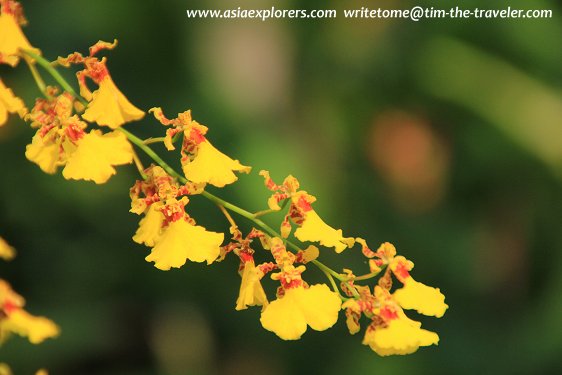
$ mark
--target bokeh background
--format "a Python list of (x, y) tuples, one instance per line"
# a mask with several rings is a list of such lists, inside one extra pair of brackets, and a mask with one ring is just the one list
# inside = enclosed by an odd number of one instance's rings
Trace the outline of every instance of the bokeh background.
[[(292, 173), (299, 178), (304, 189), (319, 197), (315, 209), (330, 223), (348, 235), (365, 237), (372, 246), (388, 240), (416, 264), (414, 277), (442, 289), (450, 307), (443, 319), (420, 318), (426, 328), (440, 333), (440, 344), (405, 357), (381, 358), (361, 344), (361, 335), (349, 336), (342, 317), (334, 328), (325, 332), (308, 331), (299, 342), (283, 342), (259, 325), (259, 309), (234, 311), (239, 284), (234, 257), (211, 267), (193, 264), (164, 273), (143, 260), (150, 250), (131, 241), (140, 217), (129, 213), (128, 189), (136, 178), (134, 167), (124, 167), (105, 185), (66, 181), (59, 175), (46, 175), (23, 156), (33, 132), (15, 116), (0, 131), (0, 234), (20, 252), (14, 261), (0, 264), (0, 275), (28, 300), (29, 312), (50, 317), (62, 327), (62, 336), (37, 346), (15, 337), (0, 348), (0, 360), (10, 363), (17, 374), (29, 374), (43, 366), (55, 374), (423, 374), (560, 374), (562, 369), (562, 7), (559, 1), (409, 1), (325, 0), (109, 1), (52, 0), (23, 2), (30, 23), (25, 32), (49, 59), (86, 49), (98, 40), (119, 39), (119, 48), (107, 54), (114, 80), (133, 103), (145, 110), (160, 105), (170, 117), (191, 107), (196, 119), (210, 128), (209, 138), (223, 151), (254, 167), (254, 172), (224, 190), (210, 190), (251, 210), (265, 209), (268, 194), (257, 171), (268, 168), (277, 182)], [(362, 7), (408, 8), (413, 5), (553, 9), (553, 19), (489, 20), (352, 20), (344, 18), (341, 9)], [(238, 8), (337, 8), (341, 16), (331, 20), (196, 20), (185, 17), (185, 9)], [(38, 94), (24, 63), (14, 70), (0, 66), (1, 78), (30, 105)], [(195, 196), (188, 209), (198, 222), (215, 231), (228, 229), (224, 219), (211, 203)], [(359, 253), (337, 257), (327, 250), (322, 255), (329, 264), (367, 270)], [(143, 136), (156, 136), (164, 129), (148, 115), (143, 121), (126, 126)], [(324, 280), (312, 267), (307, 273), (310, 281)], [(177, 155), (166, 154), (167, 160), (177, 166)]]

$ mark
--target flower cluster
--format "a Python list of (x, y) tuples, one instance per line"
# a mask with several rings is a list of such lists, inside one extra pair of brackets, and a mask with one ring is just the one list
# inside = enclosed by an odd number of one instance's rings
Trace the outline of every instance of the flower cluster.
[(224, 238), (224, 234), (207, 231), (203, 227), (195, 225), (195, 221), (185, 212), (184, 207), (189, 201), (188, 196), (202, 192), (202, 185), (190, 183), (181, 186), (159, 166), (152, 166), (145, 170), (146, 179), (138, 182), (131, 188), (132, 212), (146, 215), (140, 222), (139, 227), (133, 238), (135, 242), (152, 247), (151, 254), (146, 257), (147, 261), (155, 263), (155, 267), (162, 270), (168, 270), (172, 267), (178, 268), (184, 265), (187, 259), (194, 262), (206, 262), (210, 264), (219, 256), (221, 244)]
[(333, 247), (338, 254), (350, 247), (354, 245), (354, 238), (344, 238), (341, 229), (337, 230), (326, 224), (312, 208), (311, 204), (316, 201), (316, 198), (305, 191), (299, 190), (300, 185), (298, 180), (294, 177), (290, 175), (284, 181), (282, 185), (276, 185), (271, 178), (268, 171), (263, 170), (259, 173), (264, 177), (266, 188), (275, 193), (268, 199), (268, 205), (271, 210), (276, 211), (281, 210), (279, 203), (283, 201), (290, 201), (290, 207), (281, 225), (281, 233), (284, 238), (289, 236), (292, 228), (291, 221), (298, 227), (294, 234), (296, 238), (303, 242), (310, 241), (317, 242), (326, 247)]
[(57, 95), (56, 89), (50, 88), (48, 92), (50, 99), (37, 99), (35, 105), (26, 117), (32, 127), (38, 129), (31, 143), (27, 146), (25, 154), (28, 159), (36, 164), (46, 173), (54, 174), (59, 166), (64, 166), (62, 173), (65, 179), (90, 180), (98, 184), (106, 182), (110, 177), (116, 173), (114, 166), (131, 163), (133, 158), (133, 150), (131, 145), (124, 134), (118, 131), (113, 131), (105, 133), (98, 129), (93, 129), (87, 132), (88, 124), (82, 120), (77, 114), (73, 114), (76, 103), (72, 95), (67, 92)]
[(232, 159), (215, 148), (208, 140), (205, 136), (208, 130), (206, 126), (200, 124), (192, 119), (190, 110), (180, 113), (176, 119), (169, 120), (164, 115), (161, 108), (157, 107), (150, 110), (154, 115), (156, 119), (166, 126), (171, 126), (166, 132), (166, 136), (164, 140), (167, 149), (171, 151), (175, 149), (173, 145), (173, 138), (178, 135), (183, 135), (183, 140), (181, 150), (181, 163), (184, 174), (191, 181), (195, 183), (209, 184), (219, 187), (223, 187), (228, 184), (235, 182), (237, 178), (234, 172), (250, 173), (251, 168), (243, 165), (237, 160)]
[(279, 281), (280, 285), (277, 290), (277, 299), (263, 309), (260, 320), (264, 328), (275, 333), (281, 338), (287, 340), (299, 339), (309, 326), (313, 329), (320, 331), (328, 329), (336, 323), (341, 305), (341, 299), (337, 293), (330, 290), (326, 284), (317, 284), (310, 286), (302, 279), (302, 274), (306, 269), (305, 265), (294, 266), (298, 259), (303, 263), (308, 262), (308, 257), (304, 255), (299, 256), (287, 251), (281, 238), (273, 237), (266, 246), (271, 253), (280, 272), (271, 275), (271, 279)]
[[(0, 0), (0, 62), (14, 66), (25, 59), (45, 98), (38, 98), (28, 114), (22, 101), (0, 82), (0, 126), (5, 123), (9, 113), (16, 113), (25, 118), (36, 131), (25, 152), (26, 157), (51, 175), (61, 166), (63, 178), (104, 183), (116, 172), (115, 166), (135, 162), (140, 177), (130, 189), (131, 212), (142, 216), (132, 240), (151, 249), (145, 259), (163, 272), (184, 266), (189, 261), (209, 265), (235, 255), (239, 261), (240, 289), (235, 305), (236, 310), (244, 310), (251, 306), (261, 306), (260, 321), (263, 327), (285, 340), (297, 340), (309, 329), (323, 331), (335, 325), (342, 310), (351, 335), (359, 332), (362, 317), (369, 321), (362, 342), (380, 355), (409, 354), (421, 347), (439, 343), (437, 334), (420, 328), (421, 324), (407, 317), (404, 310), (414, 310), (425, 315), (442, 317), (447, 307), (440, 291), (416, 281), (410, 274), (414, 263), (397, 254), (394, 245), (385, 242), (374, 252), (363, 238), (344, 237), (343, 231), (327, 224), (313, 208), (316, 198), (300, 188), (300, 182), (290, 175), (278, 186), (267, 171), (261, 171), (266, 187), (271, 193), (265, 210), (251, 213), (209, 192), (207, 187), (220, 188), (238, 181), (238, 173), (250, 173), (251, 168), (221, 152), (207, 138), (208, 128), (193, 119), (190, 109), (178, 114), (176, 118), (167, 118), (160, 106), (148, 110), (165, 129), (160, 137), (141, 139), (122, 127), (127, 123), (141, 120), (146, 113), (132, 104), (114, 83), (107, 66), (107, 58), (97, 58), (99, 51), (113, 49), (117, 43), (98, 42), (91, 47), (87, 56), (75, 52), (50, 63), (42, 57), (38, 49), (31, 47), (20, 28), (24, 21), (19, 4), (12, 0)], [(33, 343), (58, 334), (58, 328), (45, 318), (32, 317), (23, 310), (23, 299), (1, 280), (0, 287), (0, 341), (9, 332), (27, 336)], [(230, 224), (230, 240), (225, 244), (225, 234), (204, 228), (187, 212), (189, 201), (202, 196), (218, 206)], [(325, 248), (337, 254), (353, 252), (366, 258), (366, 273), (357, 277), (351, 269), (334, 270), (319, 260)], [(165, 162), (151, 147), (151, 143), (162, 142), (168, 152), (175, 151), (178, 140), (180, 173)], [(79, 95), (57, 72), (57, 68), (68, 68), (76, 64), (84, 66), (76, 73)], [(311, 266), (319, 268), (326, 275), (327, 283), (308, 284), (302, 274)], [(268, 214), (284, 212), (278, 231), (264, 223), (259, 217)], [(45, 87), (35, 65), (43, 67), (61, 87)], [(252, 222), (253, 228), (244, 236), (229, 211)], [(13, 258), (13, 250), (0, 240), (0, 257)], [(152, 160), (147, 169), (134, 151), (133, 144)], [(275, 292), (269, 291), (262, 283), (266, 274), (276, 284)], [(265, 262), (257, 263), (256, 259), (265, 258)]]
[[(82, 103), (70, 92), (65, 91), (59, 94), (59, 89), (52, 87), (46, 87), (43, 93), (46, 98), (38, 99), (28, 115), (22, 101), (0, 81), (0, 126), (6, 122), (8, 113), (17, 113), (28, 121), (37, 131), (25, 153), (27, 158), (38, 165), (46, 173), (55, 173), (58, 167), (64, 166), (62, 173), (65, 179), (89, 180), (99, 184), (105, 182), (116, 173), (114, 166), (131, 163), (133, 159), (133, 148), (123, 133), (115, 130), (127, 122), (142, 119), (144, 112), (132, 105), (121, 92), (112, 80), (106, 65), (106, 58), (99, 60), (95, 55), (105, 49), (112, 49), (117, 45), (100, 41), (91, 47), (89, 56), (84, 57), (79, 53), (74, 53), (65, 58), (59, 57), (57, 63), (67, 67), (73, 64), (83, 64), (85, 68), (77, 73)], [(15, 0), (2, 0), (0, 19), (0, 63), (16, 66), (22, 57), (33, 67), (41, 51), (32, 47), (20, 28), (25, 22), (21, 7)], [(90, 122), (109, 127), (113, 131), (103, 132), (99, 129), (92, 129)], [(99, 87), (93, 92), (89, 91), (85, 79), (89, 78)]]
[[(347, 319), (346, 323), (351, 334), (357, 333), (360, 329), (359, 319), (363, 315), (371, 321), (366, 331), (363, 342), (379, 355), (404, 354), (409, 354), (416, 351), (421, 346), (426, 346), (438, 343), (439, 338), (435, 333), (421, 329), (421, 324), (408, 318), (402, 309), (413, 309), (422, 314), (437, 317), (442, 317), (448, 307), (444, 302), (445, 298), (439, 289), (427, 286), (413, 279), (409, 273), (413, 267), (413, 263), (402, 256), (396, 256), (396, 248), (391, 243), (383, 243), (375, 253), (369, 249), (365, 241), (358, 237), (357, 241), (362, 244), (362, 251), (370, 260), (369, 262), (372, 274), (379, 274), (384, 266), (386, 270), (372, 290), (367, 286), (357, 286), (354, 282), (355, 278), (352, 273), (348, 272), (350, 282), (344, 289), (347, 295), (351, 297), (342, 306), (345, 311)], [(393, 283), (392, 274), (403, 286), (391, 293)]]
[[(89, 56), (85, 57), (80, 53), (76, 52), (69, 55), (65, 58), (59, 57), (56, 61), (63, 66), (67, 67), (73, 64), (84, 64), (84, 69), (76, 73), (80, 89), (80, 95), (88, 101), (88, 107), (82, 115), (83, 120), (97, 123), (102, 126), (107, 126), (112, 129), (116, 129), (127, 122), (139, 120), (144, 116), (144, 112), (131, 104), (114, 83), (107, 67), (105, 57), (100, 60), (95, 56), (99, 51), (106, 49), (113, 49), (117, 44), (117, 39), (113, 43), (109, 43), (101, 41), (90, 47), (90, 51)], [(86, 78), (90, 78), (98, 87), (94, 92), (91, 92), (87, 85)]]

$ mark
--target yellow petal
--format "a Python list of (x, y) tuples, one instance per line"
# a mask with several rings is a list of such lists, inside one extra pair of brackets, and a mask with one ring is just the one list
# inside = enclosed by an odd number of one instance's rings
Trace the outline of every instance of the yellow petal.
[(427, 286), (422, 283), (418, 282), (411, 277), (408, 277), (405, 281), (404, 287), (395, 291), (393, 295), (402, 308), (409, 309), (414, 309), (420, 313), (429, 316), (442, 317), (449, 306), (444, 303), (445, 297), (439, 290), (440, 289)]
[(32, 47), (22, 31), (20, 26), (17, 22), (12, 14), (5, 13), (0, 15), (0, 62), (10, 64), (8, 65), (15, 66), (19, 62), (19, 58), (17, 55), (20, 49), (32, 49)]
[(295, 340), (300, 338), (307, 328), (307, 325), (316, 330), (321, 331), (329, 328), (336, 323), (341, 305), (340, 297), (333, 292), (324, 284), (317, 284), (307, 289), (300, 287), (288, 289), (283, 297), (272, 302), (262, 311), (260, 320), (264, 328), (275, 333), (276, 335), (285, 340)]
[(254, 261), (245, 262), (239, 294), (236, 304), (236, 310), (240, 310), (245, 309), (249, 306), (262, 305), (267, 306), (268, 302), (267, 297), (260, 281), (262, 275), (256, 267)]
[(0, 237), (0, 258), (1, 258), (5, 260), (10, 260), (14, 258), (15, 256), (15, 251), (4, 239)]
[(285, 340), (295, 340), (300, 338), (307, 328), (306, 319), (293, 296), (294, 289), (289, 289), (283, 297), (272, 302), (262, 311), (260, 322), (264, 328), (275, 333), (276, 335)]
[(25, 303), (25, 301), (22, 296), (21, 296), (12, 290), (10, 284), (0, 278), (0, 310), (4, 308), (6, 303), (14, 307), (22, 307)]
[(149, 208), (144, 218), (140, 221), (138, 229), (133, 237), (134, 241), (140, 244), (144, 243), (146, 245), (151, 247), (155, 245), (155, 243), (160, 237), (164, 220), (164, 216), (158, 209), (163, 205), (160, 203), (153, 203)]
[(306, 213), (306, 216), (302, 226), (295, 231), (295, 237), (302, 241), (311, 241), (320, 242), (323, 246), (330, 247), (334, 247), (336, 252), (340, 253), (348, 247), (353, 245), (353, 238), (344, 238), (341, 229), (337, 230), (331, 227), (322, 220), (314, 210), (311, 210)]
[(26, 109), (21, 99), (17, 97), (13, 94), (12, 90), (7, 87), (3, 84), (2, 80), (0, 80), (0, 126), (4, 125), (7, 121), (8, 113), (14, 113), (18, 112), (21, 115), (25, 114)]
[(100, 82), (98, 90), (93, 93), (93, 97), (86, 111), (82, 116), (85, 120), (109, 127), (115, 129), (127, 122), (138, 120), (144, 116), (144, 112), (131, 104), (118, 88), (109, 75)]
[(311, 262), (319, 257), (319, 249), (315, 246), (311, 245), (310, 244), (308, 248), (304, 250), (303, 259), (305, 263)]
[(404, 316), (397, 319), (390, 321), (387, 327), (383, 328), (369, 328), (362, 343), (370, 346), (373, 351), (382, 356), (392, 355), (396, 354), (401, 355), (413, 353), (421, 346), (427, 346), (439, 343), (439, 338), (436, 333), (422, 329), (420, 323), (411, 320)]
[(32, 315), (21, 309), (11, 312), (7, 318), (2, 320), (0, 323), (1, 330), (14, 333), (28, 338), (31, 343), (37, 344), (45, 340), (45, 339), (54, 337), (59, 334), (59, 328), (54, 322), (44, 317), (37, 317)]
[(183, 164), (183, 170), (185, 175), (190, 181), (198, 183), (209, 183), (218, 187), (223, 187), (228, 184), (235, 182), (237, 178), (233, 171), (237, 171), (246, 173), (250, 172), (251, 168), (243, 165), (237, 160), (232, 159), (218, 150), (208, 141), (203, 141), (198, 145), (197, 154), (193, 160)]
[(172, 267), (178, 268), (184, 265), (188, 259), (194, 262), (201, 262), (205, 261), (209, 264), (213, 262), (220, 254), (220, 246), (224, 238), (224, 234), (208, 231), (204, 228), (200, 226), (195, 226), (190, 224), (184, 220), (181, 219), (171, 223), (164, 231), (149, 255), (145, 259), (150, 262), (154, 260), (156, 268), (163, 270), (168, 270)]
[(38, 133), (33, 138), (31, 144), (27, 145), (25, 155), (27, 159), (35, 163), (46, 173), (52, 174), (56, 172), (57, 166), (60, 165), (59, 159), (60, 157), (60, 153), (59, 146), (55, 143), (52, 142), (48, 143), (44, 142), (44, 138)]
[(7, 364), (3, 363), (0, 363), (0, 375), (13, 375), (13, 374), (10, 368)]
[(272, 210), (277, 211), (281, 210), (281, 207), (279, 205), (275, 195), (272, 195), (268, 200), (268, 207)]
[(102, 135), (101, 131), (97, 130), (93, 130), (78, 141), (76, 150), (69, 157), (66, 165), (63, 171), (63, 175), (66, 179), (87, 180), (91, 180), (98, 184), (107, 182), (106, 181), (117, 172), (113, 166), (131, 163), (133, 158), (133, 153), (131, 145), (123, 133), (116, 131)]
[(324, 284), (318, 284), (310, 287), (299, 292), (303, 294), (300, 299), (301, 307), (308, 325), (313, 329), (319, 331), (325, 330), (333, 326), (337, 321), (340, 309), (341, 309), (341, 300), (337, 294), (330, 290), (328, 286)]
[(346, 317), (346, 323), (349, 333), (353, 335), (360, 331), (360, 327), (359, 320), (361, 316), (361, 310), (360, 306), (357, 301), (353, 299), (349, 299), (344, 303), (342, 305), (342, 309), (345, 309)]
[(393, 259), (396, 255), (397, 251), (394, 245), (388, 242), (385, 242), (380, 245), (376, 252), (376, 253), (381, 254), (385, 258), (389, 259)]

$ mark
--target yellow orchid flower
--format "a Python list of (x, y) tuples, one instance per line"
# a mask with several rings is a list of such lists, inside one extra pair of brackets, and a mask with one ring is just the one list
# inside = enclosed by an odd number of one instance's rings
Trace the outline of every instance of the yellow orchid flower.
[(220, 255), (220, 246), (224, 238), (224, 234), (208, 231), (203, 227), (190, 224), (185, 220), (181, 219), (170, 223), (164, 231), (152, 250), (151, 254), (146, 257), (146, 261), (155, 263), (155, 267), (161, 270), (168, 270), (173, 267), (178, 269), (185, 264), (187, 259), (194, 262), (204, 262), (211, 263)]
[(437, 334), (433, 332), (421, 329), (421, 323), (408, 319), (403, 313), (398, 318), (390, 321), (387, 326), (383, 327), (372, 325), (368, 328), (362, 344), (369, 345), (371, 349), (381, 356), (410, 354), (418, 350), (420, 346), (438, 345), (439, 338)]
[(27, 111), (24, 104), (22, 100), (14, 95), (11, 89), (5, 86), (0, 78), (0, 127), (4, 125), (7, 121), (9, 113), (18, 113), (22, 118)]
[(63, 170), (63, 177), (67, 179), (84, 180), (89, 180), (99, 184), (107, 182), (110, 177), (116, 173), (114, 166), (132, 163), (133, 157), (133, 152), (132, 147), (124, 134), (118, 131), (114, 131), (103, 135), (100, 130), (93, 130), (77, 141), (75, 151), (69, 155), (65, 166)]
[[(90, 55), (85, 57), (81, 54), (76, 52), (64, 58), (60, 57), (56, 61), (63, 66), (68, 66), (71, 64), (83, 64), (85, 68), (77, 73), (78, 80), (80, 88), (80, 95), (89, 101), (88, 106), (82, 116), (85, 120), (96, 123), (102, 126), (107, 126), (113, 129), (117, 129), (125, 123), (138, 120), (144, 117), (145, 113), (131, 103), (115, 84), (106, 65), (106, 58), (99, 59), (95, 56), (99, 51), (107, 49), (113, 49), (117, 44), (117, 39), (112, 43), (100, 41), (90, 47)], [(86, 78), (90, 78), (94, 83), (98, 85), (98, 89), (92, 93), (86, 83)]]
[(93, 92), (91, 100), (86, 110), (82, 116), (85, 120), (115, 129), (127, 122), (139, 120), (144, 116), (144, 112), (130, 103), (123, 93), (117, 87), (111, 78), (109, 74), (99, 82), (99, 88)]
[(188, 179), (196, 183), (208, 183), (218, 187), (223, 187), (234, 182), (238, 179), (234, 172), (250, 173), (251, 167), (242, 165), (238, 160), (232, 159), (214, 147), (208, 140), (205, 140), (198, 144), (196, 153), (192, 161), (182, 163), (183, 172)]
[(20, 50), (32, 50), (37, 53), (41, 52), (33, 48), (24, 34), (21, 29), (21, 25), (26, 23), (21, 6), (17, 1), (9, 0), (1, 0), (0, 3), (0, 63), (4, 63), (13, 67), (17, 65), (20, 59)]
[(448, 306), (444, 301), (445, 297), (438, 288), (430, 287), (413, 279), (411, 276), (405, 280), (404, 286), (393, 293), (395, 299), (403, 309), (413, 309), (422, 314), (429, 316), (434, 316), (439, 318), (443, 316)]
[(297, 228), (294, 234), (300, 241), (311, 241), (318, 242), (322, 245), (328, 247), (334, 247), (336, 253), (340, 253), (347, 248), (353, 246), (354, 241), (353, 238), (345, 238), (341, 229), (336, 230), (323, 221), (313, 209), (305, 213), (305, 217), (301, 226)]
[(200, 124), (192, 119), (190, 110), (178, 114), (178, 118), (172, 119), (166, 118), (161, 109), (157, 107), (148, 110), (154, 114), (155, 118), (165, 126), (173, 126), (166, 131), (165, 145), (169, 151), (174, 149), (172, 138), (177, 134), (181, 132), (184, 136), (181, 153), (182, 153), (181, 163), (184, 174), (187, 179), (195, 183), (208, 183), (218, 187), (223, 187), (234, 182), (238, 179), (234, 172), (249, 173), (252, 167), (242, 165), (239, 161), (231, 158), (220, 151), (209, 142), (205, 136), (208, 130), (206, 126)]
[(48, 338), (56, 337), (59, 333), (59, 328), (54, 322), (44, 317), (37, 317), (30, 314), (23, 309), (25, 302), (23, 298), (12, 290), (9, 284), (0, 278), (0, 343), (7, 339), (10, 334), (17, 334), (24, 337), (27, 337), (30, 342), (34, 344), (38, 344)]
[(165, 216), (160, 211), (163, 205), (159, 201), (150, 206), (144, 218), (140, 221), (138, 229), (133, 237), (134, 241), (140, 244), (144, 244), (148, 246), (153, 247), (160, 238), (165, 220)]
[(326, 284), (317, 284), (305, 289), (304, 286), (286, 289), (284, 296), (268, 304), (262, 312), (260, 322), (264, 328), (275, 333), (276, 335), (285, 340), (295, 340), (300, 338), (305, 332), (308, 326), (317, 331), (323, 331), (333, 326), (337, 321), (341, 303), (339, 296), (328, 288)]
[(268, 303), (267, 297), (260, 281), (264, 274), (255, 265), (253, 257), (252, 257), (243, 263), (244, 267), (241, 275), (242, 279), (238, 298), (236, 304), (236, 310), (241, 310), (245, 309), (249, 306), (254, 306), (256, 305), (266, 307)]

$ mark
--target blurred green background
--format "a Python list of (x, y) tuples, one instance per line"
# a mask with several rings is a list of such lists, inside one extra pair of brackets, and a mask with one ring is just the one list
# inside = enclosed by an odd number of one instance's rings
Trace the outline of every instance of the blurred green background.
[[(131, 101), (144, 110), (161, 105), (169, 118), (191, 107), (196, 120), (210, 127), (209, 138), (222, 150), (255, 169), (226, 190), (209, 189), (251, 210), (265, 209), (268, 194), (257, 171), (268, 168), (278, 183), (290, 172), (299, 178), (304, 189), (318, 197), (315, 207), (325, 220), (348, 235), (365, 237), (372, 247), (389, 240), (415, 264), (414, 278), (442, 289), (450, 307), (443, 319), (421, 318), (425, 328), (436, 331), (442, 338), (438, 347), (423, 348), (411, 356), (382, 358), (361, 344), (362, 334), (348, 335), (342, 314), (336, 326), (325, 332), (308, 331), (299, 342), (283, 342), (259, 325), (259, 309), (234, 311), (240, 281), (234, 256), (211, 267), (190, 263), (178, 270), (162, 272), (143, 260), (150, 250), (131, 241), (140, 218), (129, 212), (128, 189), (136, 178), (134, 167), (124, 167), (105, 185), (66, 181), (58, 174), (50, 177), (24, 158), (24, 150), (34, 132), (15, 116), (0, 131), (0, 234), (19, 251), (15, 261), (0, 264), (0, 275), (28, 300), (28, 311), (54, 319), (62, 328), (62, 336), (34, 347), (22, 338), (12, 338), (0, 350), (0, 360), (11, 364), (16, 374), (29, 374), (43, 366), (53, 374), (471, 374), (562, 374), (562, 7), (559, 1), (406, 1), (326, 0), (108, 1), (51, 0), (23, 2), (30, 23), (24, 32), (49, 60), (86, 49), (98, 40), (120, 39), (118, 48), (106, 54), (114, 80)], [(413, 5), (553, 9), (553, 19), (467, 20), (345, 20), (342, 9), (362, 6), (406, 9)], [(330, 20), (235, 20), (187, 19), (185, 9), (268, 8), (274, 5), (280, 8), (339, 8), (339, 18)], [(0, 67), (1, 78), (30, 106), (38, 93), (24, 63), (15, 68)], [(189, 213), (210, 230), (227, 230), (225, 220), (211, 203), (195, 196), (189, 206)], [(352, 267), (359, 275), (368, 268), (359, 253), (336, 256), (326, 249), (322, 255), (329, 265)], [(155, 136), (164, 130), (150, 115), (127, 128), (143, 136)], [(307, 281), (323, 281), (318, 271), (309, 269)], [(166, 159), (177, 166), (177, 156), (169, 154)]]

